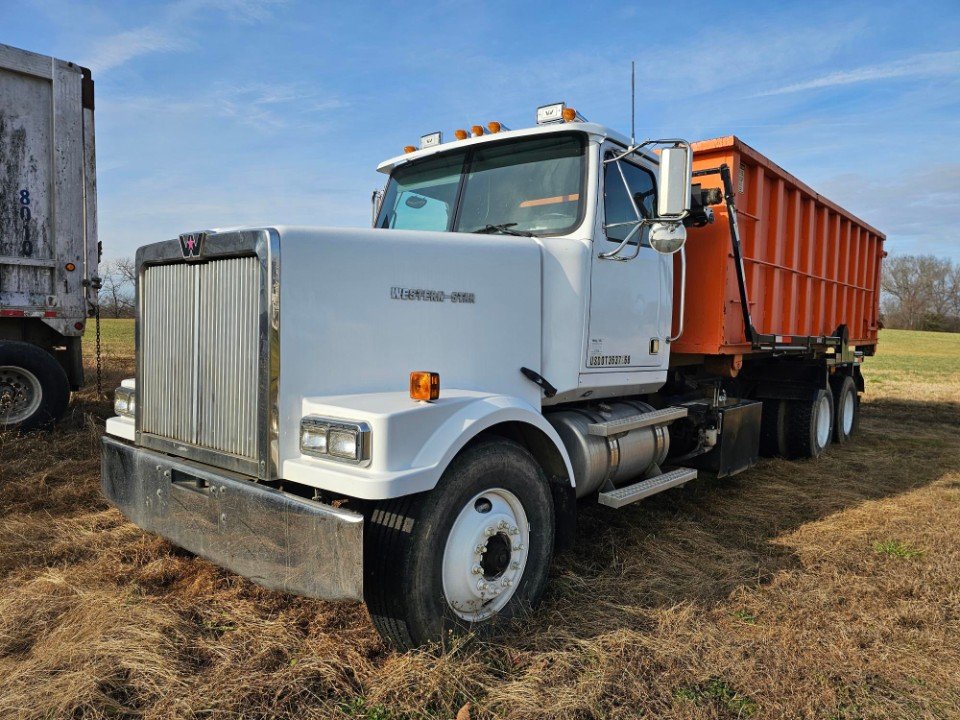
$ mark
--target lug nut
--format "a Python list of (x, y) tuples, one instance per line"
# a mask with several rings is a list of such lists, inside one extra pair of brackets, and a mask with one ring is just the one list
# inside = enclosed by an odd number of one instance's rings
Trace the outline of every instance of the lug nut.
[(479, 565), (474, 565), (472, 569), (472, 573), (475, 575), (479, 575), (482, 574), (483, 570), (481, 566)]
[(520, 565), (521, 564), (517, 561), (513, 561), (511, 564), (511, 569), (515, 570), (519, 569)]
[(496, 530), (497, 529), (492, 526), (490, 526), (486, 528), (485, 533), (487, 536), (492, 536), (496, 534)]
[(516, 535), (520, 533), (519, 528), (514, 526), (510, 530), (511, 535)]
[(477, 584), (477, 590), (481, 592), (484, 592), (487, 588), (486, 584), (483, 580), (479, 580)]
[(482, 544), (478, 544), (475, 548), (475, 553), (477, 554), (481, 554), (481, 555), (485, 552), (486, 548), (486, 546)]
[(525, 548), (524, 547), (522, 543), (513, 547), (513, 550), (518, 552), (523, 550)]
[(498, 525), (498, 529), (506, 529), (508, 526), (506, 522), (502, 520), (501, 520)]

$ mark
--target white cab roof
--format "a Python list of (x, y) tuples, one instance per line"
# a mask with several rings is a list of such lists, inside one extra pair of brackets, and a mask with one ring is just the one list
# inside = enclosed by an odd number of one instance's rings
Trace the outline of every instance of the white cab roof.
[[(598, 141), (608, 139), (621, 144), (625, 147), (630, 146), (630, 139), (623, 135), (603, 125), (587, 122), (571, 122), (546, 124), (515, 130), (507, 130), (496, 133), (487, 133), (483, 135), (462, 140), (451, 140), (430, 148), (400, 155), (381, 162), (377, 167), (377, 171), (389, 174), (400, 165), (414, 160), (464, 147), (507, 139), (563, 132), (578, 131), (586, 133)], [(656, 155), (644, 151), (644, 157), (656, 164), (660, 161)]]

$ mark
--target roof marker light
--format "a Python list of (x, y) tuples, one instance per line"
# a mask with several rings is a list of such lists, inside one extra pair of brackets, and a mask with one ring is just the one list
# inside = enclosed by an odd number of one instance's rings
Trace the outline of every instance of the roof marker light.
[(577, 119), (577, 113), (575, 109), (567, 107), (562, 110), (562, 117), (564, 122), (571, 122)]
[(408, 154), (416, 151), (415, 147), (411, 145), (408, 145), (403, 148), (404, 153)]
[(466, 130), (462, 129), (457, 129), (454, 133), (456, 140), (463, 140), (467, 138), (468, 134)]
[(497, 121), (492, 121), (488, 123), (487, 128), (491, 134), (495, 134), (509, 129), (501, 123)]
[(442, 133), (438, 131), (420, 137), (420, 149), (425, 149), (437, 146), (442, 143)]
[(561, 102), (543, 106), (537, 108), (536, 118), (537, 124), (545, 124), (558, 122), (562, 122), (564, 118), (563, 115), (565, 107), (565, 103)]
[(478, 137), (484, 135), (484, 127), (481, 125), (473, 125), (471, 128), (472, 135)]

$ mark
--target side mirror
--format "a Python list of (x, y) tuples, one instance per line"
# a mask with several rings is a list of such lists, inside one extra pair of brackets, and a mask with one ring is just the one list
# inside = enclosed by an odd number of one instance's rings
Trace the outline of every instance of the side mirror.
[(661, 151), (660, 162), (658, 204), (658, 216), (662, 218), (679, 218), (689, 212), (691, 197), (692, 167), (692, 158), (689, 146), (682, 145), (665, 148)]
[(372, 223), (375, 227), (377, 218), (384, 195), (384, 191), (376, 188), (372, 193), (371, 199), (372, 209)]
[(648, 238), (651, 247), (659, 253), (668, 255), (678, 252), (686, 242), (686, 228), (682, 222), (654, 222), (651, 227)]

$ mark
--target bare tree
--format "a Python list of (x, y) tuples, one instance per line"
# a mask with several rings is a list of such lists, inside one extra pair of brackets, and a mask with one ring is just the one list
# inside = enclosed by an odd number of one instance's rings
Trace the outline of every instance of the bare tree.
[(101, 312), (115, 318), (132, 317), (134, 312), (135, 273), (135, 263), (128, 258), (119, 258), (110, 261), (103, 266), (102, 275), (102, 287), (99, 293)]
[(884, 265), (882, 289), (885, 294), (884, 303), (885, 324), (889, 327), (895, 327), (909, 329), (957, 331), (960, 327), (960, 264), (956, 265), (949, 260), (927, 255), (903, 255), (889, 258)]

